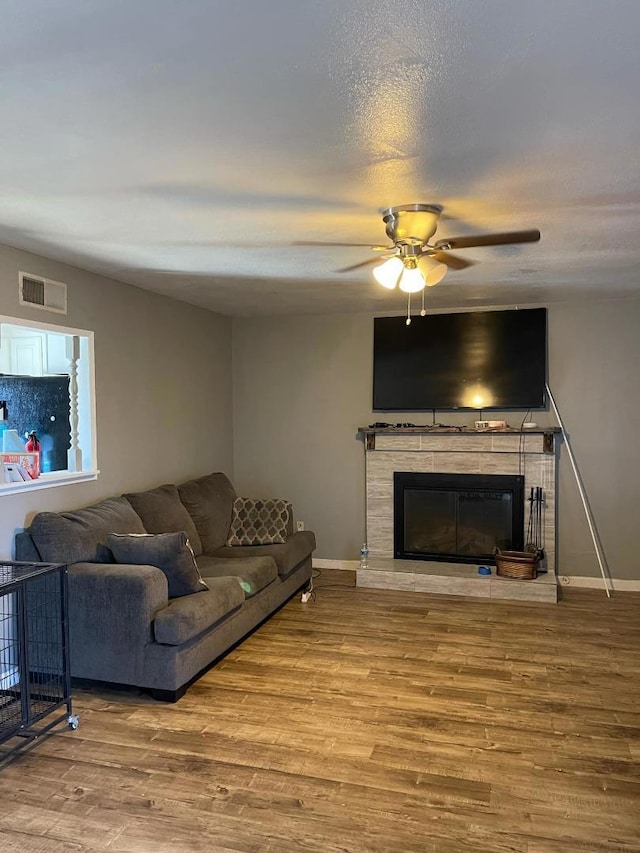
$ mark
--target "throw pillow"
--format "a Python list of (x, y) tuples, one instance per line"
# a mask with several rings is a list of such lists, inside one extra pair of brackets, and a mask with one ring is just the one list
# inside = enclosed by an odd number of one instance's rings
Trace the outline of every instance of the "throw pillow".
[(150, 565), (159, 568), (167, 577), (169, 598), (175, 598), (209, 589), (201, 576), (188, 537), (184, 531), (155, 534), (110, 534), (107, 542), (118, 564)]
[(290, 505), (286, 500), (272, 499), (258, 499), (237, 497), (234, 502), (231, 525), (226, 545), (233, 546), (280, 544), (287, 542), (287, 527), (290, 511)]

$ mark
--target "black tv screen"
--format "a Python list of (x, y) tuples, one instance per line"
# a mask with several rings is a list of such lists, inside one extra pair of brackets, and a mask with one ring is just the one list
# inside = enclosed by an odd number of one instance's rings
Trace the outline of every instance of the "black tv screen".
[(535, 409), (544, 407), (546, 382), (546, 308), (445, 314), (416, 317), (408, 327), (404, 317), (374, 318), (374, 352), (373, 411), (408, 411), (474, 409), (478, 410)]

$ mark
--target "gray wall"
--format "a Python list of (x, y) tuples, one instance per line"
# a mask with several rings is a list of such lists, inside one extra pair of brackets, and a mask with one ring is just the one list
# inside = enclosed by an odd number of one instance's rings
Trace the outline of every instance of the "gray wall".
[[(0, 495), (0, 558), (10, 558), (14, 531), (26, 525), (37, 511), (78, 507), (112, 494), (222, 469), (233, 478), (239, 493), (285, 497), (293, 500), (297, 518), (316, 531), (320, 559), (355, 560), (364, 534), (364, 462), (362, 444), (356, 437), (357, 427), (377, 420), (427, 422), (425, 413), (373, 413), (371, 409), (372, 315), (368, 314), (246, 319), (233, 320), (233, 374), (232, 369), (232, 323), (229, 319), (37, 256), (0, 246), (0, 314), (90, 330), (95, 332), (99, 480), (16, 495)], [(613, 576), (627, 579), (640, 578), (635, 532), (640, 494), (640, 404), (636, 390), (640, 350), (640, 299), (549, 307), (550, 383), (574, 448)], [(598, 576), (598, 568), (566, 451), (561, 449), (559, 497), (559, 570), (564, 574)], [(69, 286), (69, 314), (62, 316), (18, 306), (17, 275), (19, 269), (66, 282)], [(469, 423), (473, 416), (448, 413), (437, 418), (452, 423)], [(534, 414), (542, 426), (556, 423), (549, 412)], [(514, 413), (503, 414), (514, 424)]]
[[(317, 533), (319, 559), (355, 560), (364, 535), (364, 464), (362, 443), (356, 439), (356, 427), (378, 421), (428, 423), (429, 413), (372, 413), (371, 404), (373, 314), (339, 316), (235, 319), (233, 336), (235, 481), (239, 493), (287, 497), (293, 501), (296, 516)], [(635, 535), (640, 499), (640, 405), (637, 392), (637, 368), (640, 363), (640, 300), (629, 300), (549, 307), (549, 380), (581, 471), (612, 574), (620, 579), (640, 578)], [(566, 450), (561, 448), (559, 462), (559, 570), (562, 574), (598, 576), (599, 571)], [(473, 414), (440, 413), (437, 420), (455, 424), (473, 423)], [(534, 418), (540, 425), (556, 425), (551, 412), (535, 413)], [(512, 426), (521, 420), (523, 413), (503, 413)]]
[[(0, 246), (0, 314), (93, 331), (95, 336), (98, 468), (102, 471), (97, 481), (45, 489), (14, 495), (0, 493), (0, 558), (10, 558), (14, 532), (27, 524), (37, 511), (64, 509), (85, 505), (109, 495), (183, 479), (220, 469), (233, 477), (231, 359), (231, 322), (228, 318), (27, 253)], [(64, 316), (18, 305), (18, 273), (19, 269), (68, 283), (68, 314)]]
[[(622, 579), (640, 579), (640, 562), (636, 545), (640, 502), (640, 398), (638, 392), (638, 373), (640, 366), (640, 299), (554, 307), (550, 312), (550, 386), (566, 428), (612, 575)], [(559, 520), (559, 549), (560, 569), (563, 574), (594, 575), (599, 573), (589, 532), (566, 451), (560, 457)]]

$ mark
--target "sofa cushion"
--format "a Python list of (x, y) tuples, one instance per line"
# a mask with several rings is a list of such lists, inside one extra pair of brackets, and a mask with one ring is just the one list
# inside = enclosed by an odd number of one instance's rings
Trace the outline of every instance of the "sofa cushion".
[(237, 497), (234, 502), (232, 520), (226, 544), (232, 546), (283, 544), (287, 537), (287, 525), (290, 514), (290, 505), (286, 500), (272, 499), (260, 499)]
[(316, 546), (314, 533), (310, 531), (301, 531), (290, 536), (284, 544), (280, 544), (256, 546), (247, 546), (240, 548), (227, 546), (217, 549), (212, 556), (229, 559), (265, 556), (272, 557), (276, 562), (280, 578), (285, 578), (305, 559), (311, 555)]
[(196, 556), (203, 552), (200, 537), (190, 515), (182, 503), (179, 496), (177, 486), (169, 483), (154, 489), (136, 493), (128, 493), (123, 496), (128, 500), (142, 520), (146, 532), (154, 534), (185, 531)]
[(183, 530), (169, 533), (155, 534), (109, 534), (108, 544), (112, 551), (116, 561), (121, 564), (148, 565), (160, 568), (167, 577), (169, 598), (179, 597), (209, 589), (200, 574), (188, 537)]
[(41, 512), (36, 515), (31, 525), (30, 532), (42, 560), (46, 562), (73, 563), (79, 562), (112, 563), (114, 559), (106, 541), (110, 533), (144, 533), (145, 529), (141, 520), (128, 501), (120, 497), (112, 497), (91, 506), (74, 511), (58, 513), (50, 512)]
[(200, 536), (203, 553), (209, 553), (225, 545), (231, 521), (235, 493), (232, 485), (226, 475), (218, 472), (188, 481), (178, 486), (178, 492), (181, 501), (188, 511)]
[(246, 557), (242, 560), (236, 560), (213, 557), (203, 554), (197, 560), (200, 571), (208, 584), (212, 578), (232, 576), (238, 581), (247, 598), (251, 597), (274, 581), (278, 576), (277, 568), (273, 558), (266, 556), (254, 556)]
[(181, 645), (207, 630), (241, 606), (245, 598), (243, 590), (234, 577), (209, 578), (209, 590), (195, 595), (190, 595), (172, 600), (168, 605), (157, 613), (153, 622), (155, 642), (171, 645)]

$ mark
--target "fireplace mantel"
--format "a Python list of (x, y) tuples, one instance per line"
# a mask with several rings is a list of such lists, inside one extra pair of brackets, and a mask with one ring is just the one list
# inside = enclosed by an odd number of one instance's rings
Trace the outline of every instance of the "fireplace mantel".
[(508, 427), (504, 428), (495, 428), (477, 429), (470, 427), (450, 427), (422, 425), (423, 426), (389, 427), (358, 427), (358, 434), (364, 435), (366, 450), (376, 450), (376, 436), (418, 436), (422, 435), (437, 436), (489, 436), (542, 436), (542, 443), (543, 452), (554, 453), (554, 436), (561, 433), (561, 427), (554, 427), (522, 429)]

